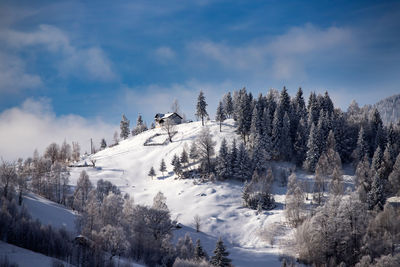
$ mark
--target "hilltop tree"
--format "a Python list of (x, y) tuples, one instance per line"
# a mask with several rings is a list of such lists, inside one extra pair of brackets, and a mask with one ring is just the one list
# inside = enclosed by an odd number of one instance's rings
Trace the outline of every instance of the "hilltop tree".
[(107, 146), (106, 140), (103, 138), (102, 138), (100, 147), (102, 148), (100, 149), (105, 149)]
[(230, 92), (229, 92), (224, 96), (223, 101), (223, 109), (227, 118), (231, 118), (233, 115), (234, 110), (232, 97)]
[(140, 113), (137, 119), (136, 127), (132, 130), (132, 135), (136, 135), (141, 133), (147, 130), (147, 126), (146, 125), (143, 121), (141, 114)]
[(212, 266), (221, 267), (227, 267), (231, 266), (231, 261), (228, 257), (230, 252), (226, 251), (225, 247), (221, 238), (219, 238), (216, 244), (216, 247), (214, 251), (214, 255), (211, 258), (210, 262)]
[(120, 127), (121, 131), (120, 136), (123, 140), (124, 139), (128, 138), (130, 130), (129, 131), (129, 126), (130, 122), (123, 113), (122, 118), (122, 119), (120, 123)]
[(148, 174), (148, 176), (150, 176), (153, 180), (154, 175), (155, 177), (156, 175), (155, 171), (153, 167), (152, 166)]
[(117, 145), (119, 142), (119, 136), (118, 131), (115, 131), (113, 136), (114, 144), (115, 145)]
[(166, 165), (164, 159), (162, 159), (160, 164), (160, 168), (159, 171), (161, 171), (163, 175), (164, 178), (164, 173), (167, 169), (166, 170)]
[(217, 160), (217, 164), (216, 169), (218, 178), (222, 180), (227, 179), (230, 175), (230, 164), (229, 153), (226, 140), (225, 137), (222, 141)]
[(208, 127), (205, 127), (201, 132), (197, 140), (197, 148), (200, 159), (202, 162), (203, 167), (204, 167), (208, 174), (211, 174), (213, 166), (212, 165), (212, 159), (210, 159), (214, 156), (215, 152), (215, 142), (212, 138), (211, 132), (210, 131)]
[(220, 127), (220, 131), (221, 133), (222, 123), (226, 118), (225, 113), (224, 111), (222, 102), (220, 101), (217, 109), (216, 116), (216, 121), (219, 122)]
[(205, 119), (208, 115), (207, 111), (206, 110), (207, 103), (206, 103), (204, 94), (202, 90), (201, 90), (198, 97), (196, 109), (196, 116), (202, 120), (202, 124), (204, 127), (204, 117)]
[(59, 148), (58, 144), (54, 143), (51, 143), (46, 149), (44, 156), (45, 158), (50, 159), (52, 164), (56, 163), (55, 162), (58, 158), (60, 149)]

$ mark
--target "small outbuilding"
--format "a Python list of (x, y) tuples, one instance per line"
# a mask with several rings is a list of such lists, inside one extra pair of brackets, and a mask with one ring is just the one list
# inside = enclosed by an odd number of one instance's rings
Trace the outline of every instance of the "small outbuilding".
[(163, 125), (167, 120), (173, 122), (173, 124), (181, 124), (183, 119), (180, 115), (175, 112), (171, 113), (164, 114), (160, 113), (157, 113), (155, 116), (155, 126), (158, 127), (162, 127)]

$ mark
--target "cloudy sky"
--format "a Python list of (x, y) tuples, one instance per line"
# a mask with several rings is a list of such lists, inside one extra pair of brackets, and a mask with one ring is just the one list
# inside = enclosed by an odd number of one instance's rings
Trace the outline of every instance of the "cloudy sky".
[(400, 92), (400, 3), (395, 1), (207, 1), (172, 0), (168, 1), (13, 1), (1, 0), (0, 5), (0, 156), (10, 159), (20, 156), (27, 157), (36, 148), (43, 153), (43, 148), (52, 141), (79, 141), (86, 151), (91, 136), (97, 142), (103, 137), (110, 141), (123, 113), (134, 123), (140, 112), (149, 124), (155, 112), (167, 112), (176, 97), (187, 117), (193, 119), (195, 100), (200, 89), (204, 90), (209, 104), (210, 114), (214, 114), (217, 101), (226, 91), (245, 87), (255, 94), (266, 93), (269, 88), (281, 89), (285, 84), (292, 95), (300, 85), (308, 96), (309, 91), (329, 91), (336, 104), (344, 109), (354, 98), (361, 104), (373, 103), (380, 99)]

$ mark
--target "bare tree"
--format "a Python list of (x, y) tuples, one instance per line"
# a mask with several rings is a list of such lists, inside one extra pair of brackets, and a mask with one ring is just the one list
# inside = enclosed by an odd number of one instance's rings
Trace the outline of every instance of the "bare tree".
[(170, 142), (172, 142), (172, 138), (175, 132), (176, 127), (175, 123), (171, 120), (170, 119), (166, 119), (162, 125), (162, 128), (167, 134)]
[(2, 160), (2, 162), (0, 166), (0, 181), (1, 185), (3, 188), (3, 196), (7, 198), (10, 186), (16, 181), (17, 177), (16, 169), (15, 168), (15, 164)]
[(60, 148), (59, 147), (56, 143), (52, 143), (47, 147), (45, 152), (44, 157), (50, 159), (52, 163), (53, 164), (57, 159), (59, 155)]
[(92, 167), (95, 168), (96, 159), (91, 158), (90, 161), (92, 163)]
[(214, 149), (216, 142), (212, 139), (212, 135), (208, 127), (204, 127), (199, 136), (197, 140), (198, 152), (201, 160), (205, 166), (207, 170), (207, 173), (210, 174), (212, 170), (212, 166), (211, 157), (213, 157), (215, 153), (215, 149)]
[(113, 138), (115, 146), (116, 145), (119, 143), (119, 136), (118, 131), (115, 131), (114, 134)]
[(196, 232), (200, 232), (201, 220), (200, 216), (197, 214), (194, 216), (194, 222), (196, 230)]

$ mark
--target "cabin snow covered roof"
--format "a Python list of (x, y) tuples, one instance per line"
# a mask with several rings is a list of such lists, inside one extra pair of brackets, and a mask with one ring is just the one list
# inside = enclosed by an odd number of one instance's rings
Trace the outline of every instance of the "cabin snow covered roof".
[(180, 118), (182, 119), (182, 117), (178, 114), (174, 112), (172, 113), (168, 113), (164, 114), (160, 113), (157, 113), (155, 116), (156, 119), (165, 119), (170, 117), (174, 115), (174, 114)]

